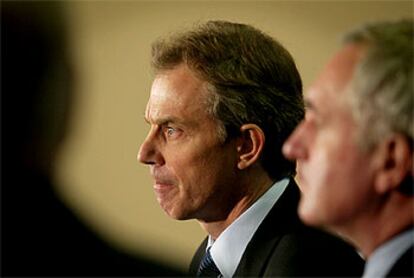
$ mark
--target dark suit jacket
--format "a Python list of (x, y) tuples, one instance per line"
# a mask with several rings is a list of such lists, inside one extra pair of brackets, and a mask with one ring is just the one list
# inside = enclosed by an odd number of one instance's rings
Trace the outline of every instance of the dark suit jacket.
[[(257, 276), (276, 277), (299, 276), (303, 277), (316, 276), (328, 276), (332, 277), (343, 276), (361, 276), (363, 271), (363, 262), (354, 249), (341, 240), (318, 230), (306, 226), (298, 219), (297, 208), (300, 196), (299, 188), (292, 180), (285, 191), (265, 218), (248, 244), (235, 273), (239, 277)], [(195, 275), (207, 243), (207, 238), (197, 250), (190, 265), (190, 274)]]
[(414, 277), (414, 246), (411, 246), (397, 261), (393, 266), (390, 271), (387, 275), (387, 277)]

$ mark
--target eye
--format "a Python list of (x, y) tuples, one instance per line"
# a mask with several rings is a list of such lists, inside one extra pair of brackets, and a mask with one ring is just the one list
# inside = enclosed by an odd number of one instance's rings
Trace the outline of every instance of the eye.
[(181, 133), (181, 130), (170, 126), (165, 126), (163, 129), (163, 131), (165, 138), (170, 139), (174, 139), (178, 137)]
[(169, 136), (173, 136), (176, 131), (177, 130), (172, 127), (166, 127), (166, 134)]

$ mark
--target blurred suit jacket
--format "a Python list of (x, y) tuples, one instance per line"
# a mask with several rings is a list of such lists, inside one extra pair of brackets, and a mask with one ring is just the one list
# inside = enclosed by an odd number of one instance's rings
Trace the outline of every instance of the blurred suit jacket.
[(386, 277), (414, 277), (414, 246), (411, 246), (397, 261), (393, 266), (389, 272)]
[[(363, 271), (363, 261), (352, 247), (341, 240), (324, 232), (305, 226), (300, 220), (297, 213), (297, 208), (300, 196), (299, 190), (295, 182), (291, 180), (290, 184), (260, 225), (245, 250), (234, 276), (250, 276), (261, 277), (280, 276), (284, 277), (291, 276), (307, 277), (312, 276), (328, 276), (332, 277), (343, 276), (361, 276)], [(207, 242), (206, 238), (196, 252), (190, 265), (190, 274), (195, 275), (206, 248)]]

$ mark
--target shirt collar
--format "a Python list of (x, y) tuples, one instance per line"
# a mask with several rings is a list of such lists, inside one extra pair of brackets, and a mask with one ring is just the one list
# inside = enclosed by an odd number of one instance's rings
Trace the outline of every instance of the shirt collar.
[(385, 277), (400, 256), (414, 244), (414, 229), (411, 229), (396, 236), (382, 245), (376, 249), (368, 259), (364, 271), (363, 278)]
[(225, 229), (215, 241), (209, 236), (207, 248), (211, 246), (210, 252), (214, 261), (221, 273), (223, 277), (232, 277), (236, 270), (242, 256), (248, 244), (259, 226), (267, 214), (277, 201), (284, 191), (289, 183), (289, 179), (287, 178), (277, 182), (270, 187), (265, 194), (260, 197), (255, 203), (242, 214), (229, 226)]

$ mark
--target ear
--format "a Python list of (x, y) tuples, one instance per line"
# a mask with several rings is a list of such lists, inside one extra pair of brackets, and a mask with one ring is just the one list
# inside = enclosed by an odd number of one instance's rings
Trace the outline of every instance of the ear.
[(407, 137), (401, 134), (395, 134), (381, 143), (378, 147), (380, 166), (378, 175), (376, 181), (376, 189), (378, 193), (386, 193), (398, 189), (408, 175), (414, 175), (413, 154), (411, 143)]
[(257, 162), (264, 147), (265, 141), (265, 137), (264, 133), (260, 127), (254, 124), (244, 124), (240, 129), (241, 135), (238, 141), (237, 146), (237, 151), (239, 156), (238, 167), (240, 170), (245, 169), (253, 164)]

